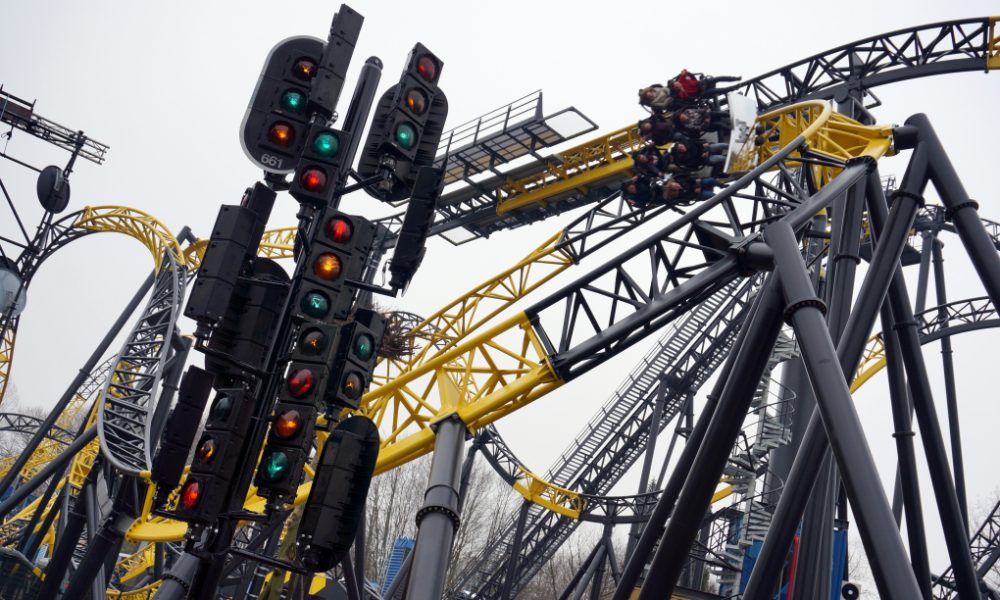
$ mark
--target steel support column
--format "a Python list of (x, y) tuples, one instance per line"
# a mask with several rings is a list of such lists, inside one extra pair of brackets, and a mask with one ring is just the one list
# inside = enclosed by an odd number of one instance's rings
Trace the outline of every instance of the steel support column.
[[(950, 445), (956, 491), (963, 519), (967, 532), (969, 525), (968, 508), (958, 407), (956, 381), (951, 337), (946, 335), (941, 338), (940, 345), (948, 415)], [(932, 245), (935, 279), (936, 300), (939, 308), (939, 318), (947, 320), (948, 315), (944, 305), (948, 303), (942, 253), (942, 243), (935, 237)]]
[[(744, 592), (744, 600), (763, 600), (770, 597), (775, 588), (819, 466), (829, 447), (818, 410), (813, 411), (783, 490), (772, 517), (772, 522)], [(880, 238), (837, 350), (842, 378), (851, 379), (864, 353), (866, 342), (887, 292), (889, 279), (896, 268), (919, 204), (911, 195), (904, 195), (894, 205), (889, 220), (890, 226)], [(904, 190), (925, 172), (926, 156), (921, 152), (915, 152), (904, 178)], [(875, 193), (882, 198), (881, 182), (876, 167), (868, 170), (866, 182), (866, 197), (870, 200)], [(911, 176), (916, 171), (919, 177)]]
[(525, 499), (520, 508), (512, 544), (510, 549), (502, 586), (499, 597), (500, 600), (509, 600), (517, 573), (518, 560), (520, 555), (524, 531), (531, 504), (529, 500)]
[(637, 600), (652, 600), (671, 596), (680, 573), (687, 559), (689, 549), (701, 526), (702, 521), (732, 448), (736, 440), (781, 328), (781, 297), (776, 276), (771, 275), (759, 294), (759, 301), (752, 315), (745, 340), (735, 349), (736, 357), (711, 420), (689, 469), (672, 514), (650, 566)]
[[(833, 458), (828, 452), (821, 467), (803, 517), (793, 592), (804, 598), (820, 598), (829, 593), (835, 575), (832, 571), (834, 512), (836, 499), (841, 483)], [(856, 269), (861, 260), (859, 255), (865, 190), (863, 181), (857, 184), (841, 199), (831, 205), (832, 222), (833, 226), (824, 284), (824, 296), (828, 306), (827, 321), (833, 343), (838, 343), (846, 325), (853, 298)]]
[(824, 315), (825, 307), (815, 295), (800, 255), (794, 231), (787, 223), (780, 221), (765, 227), (765, 239), (773, 251), (776, 273), (780, 275), (783, 293), (788, 304), (786, 312), (798, 340), (828, 438), (846, 487), (879, 592), (883, 598), (900, 600), (918, 598), (920, 592), (901, 539), (892, 519), (891, 508), (885, 495), (858, 416), (853, 404)]
[[(900, 352), (908, 379), (910, 391), (923, 444), (950, 560), (955, 574), (956, 588), (962, 598), (976, 598), (978, 593), (978, 581), (970, 554), (968, 536), (958, 501), (939, 424), (933, 404), (933, 399), (920, 345), (918, 332), (901, 270), (897, 268), (890, 280), (887, 300), (891, 310), (893, 327), (897, 332), (900, 344)], [(887, 220), (884, 200), (880, 193), (875, 197), (869, 196), (869, 213), (876, 235), (885, 229)], [(893, 211), (901, 199), (898, 195)], [(922, 146), (918, 146), (915, 154), (920, 152)], [(991, 248), (995, 258), (997, 251)]]
[(458, 501), (463, 449), (466, 432), (465, 426), (457, 416), (451, 416), (437, 423), (436, 438), (430, 476), (424, 504), (417, 514), (418, 531), (411, 571), (419, 576), (409, 578), (406, 595), (407, 600), (439, 600), (443, 592), (455, 531), (459, 525)]
[(899, 354), (900, 350), (897, 334), (891, 327), (891, 317), (887, 308), (884, 304), (881, 312), (890, 397), (898, 459), (897, 483), (900, 489), (900, 499), (905, 505), (906, 526), (911, 562), (925, 600), (931, 600), (931, 579), (922, 510), (913, 439), (911, 407), (907, 390), (904, 368)]
[[(649, 434), (637, 493), (642, 494), (648, 491), (650, 472), (657, 439), (656, 430), (656, 424), (659, 424), (662, 417), (662, 410), (666, 392), (666, 379), (661, 377), (655, 398)], [(643, 524), (637, 521), (630, 526), (625, 556), (630, 555), (640, 534)]]

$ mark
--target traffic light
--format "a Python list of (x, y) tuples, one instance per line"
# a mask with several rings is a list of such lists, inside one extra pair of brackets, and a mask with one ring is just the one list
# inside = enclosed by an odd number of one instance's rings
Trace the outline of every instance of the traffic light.
[(280, 42), (269, 53), (245, 114), (241, 128), (241, 144), (247, 156), (265, 171), (276, 173), (288, 173), (294, 168), (306, 137), (310, 117), (309, 96), (313, 81), (319, 72), (325, 44), (320, 39), (299, 35)]
[(304, 567), (313, 572), (325, 571), (333, 568), (349, 549), (354, 541), (358, 525), (365, 509), (366, 498), (379, 450), (379, 437), (377, 428), (371, 420), (363, 416), (352, 416), (336, 427), (327, 440), (323, 449), (300, 524), (297, 542)]
[(254, 480), (260, 495), (283, 495), (292, 492), (297, 486), (310, 451), (317, 412), (325, 407), (324, 397), (329, 378), (329, 366), (339, 346), (341, 326), (310, 321), (299, 329), (273, 413), (269, 431)]
[(162, 503), (168, 494), (178, 485), (212, 388), (214, 377), (211, 373), (192, 365), (185, 373), (178, 388), (177, 401), (165, 422), (151, 469), (151, 479), (158, 487), (158, 497)]
[(369, 194), (384, 201), (397, 201), (409, 197), (419, 167), (432, 166), (438, 148), (448, 110), (447, 98), (438, 86), (443, 63), (422, 44), (417, 43), (407, 58), (407, 62), (399, 82), (384, 93), (377, 104), (371, 128), (358, 164), (358, 173), (364, 179), (374, 177), (381, 171), (389, 171), (392, 175), (381, 183), (366, 188)]
[(197, 443), (189, 474), (181, 488), (175, 513), (177, 518), (191, 522), (209, 523), (215, 520), (224, 508), (231, 482), (236, 475), (244, 440), (248, 432), (254, 409), (254, 401), (243, 387), (220, 388), (209, 410), (207, 420), (201, 437)]
[(344, 283), (349, 280), (360, 281), (363, 274), (368, 255), (371, 251), (375, 228), (373, 224), (362, 217), (348, 215), (331, 208), (322, 213), (305, 257), (305, 263), (292, 311), (293, 318), (302, 321), (312, 320), (328, 322), (347, 318), (357, 289)]
[(395, 245), (394, 253), (389, 265), (389, 270), (391, 275), (390, 286), (394, 289), (405, 289), (421, 263), (425, 252), (425, 243), (430, 227), (433, 223), (437, 202), (443, 186), (443, 178), (441, 170), (430, 167), (421, 167), (418, 171), (406, 212)]
[(370, 382), (385, 329), (385, 319), (375, 311), (367, 309), (357, 309), (353, 321), (344, 325), (341, 331), (339, 347), (331, 368), (331, 377), (326, 399), (328, 405), (353, 409), (357, 409), (363, 394)]
[(343, 150), (349, 146), (345, 133), (322, 125), (317, 122), (311, 125), (307, 133), (306, 144), (302, 151), (289, 191), (294, 198), (300, 202), (325, 207), (329, 205), (340, 186)]

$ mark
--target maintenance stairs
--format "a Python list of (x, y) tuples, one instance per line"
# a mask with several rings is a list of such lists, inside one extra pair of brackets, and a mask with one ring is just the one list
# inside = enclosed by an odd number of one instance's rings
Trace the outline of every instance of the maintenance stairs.
[(745, 551), (756, 542), (764, 540), (771, 523), (772, 507), (762, 501), (767, 492), (761, 487), (770, 451), (786, 444), (791, 440), (790, 409), (794, 395), (792, 391), (783, 387), (776, 393), (772, 388), (781, 385), (770, 377), (777, 365), (797, 355), (797, 347), (793, 340), (783, 334), (779, 338), (768, 362), (761, 381), (755, 392), (744, 433), (734, 447), (724, 473), (738, 500), (731, 505), (736, 511), (728, 511), (729, 530), (719, 551), (730, 568), (716, 568), (720, 583), (720, 593), (729, 594), (737, 592)]
[[(588, 494), (606, 495), (644, 451), (651, 432), (656, 436), (672, 420), (718, 366), (730, 348), (759, 279), (734, 281), (694, 308), (668, 327), (666, 332), (561, 455), (548, 473), (547, 480), (556, 485)], [(579, 521), (544, 509), (536, 505), (529, 505), (511, 588), (513, 597), (554, 553), (578, 525)], [(460, 592), (470, 593), (483, 600), (499, 597), (514, 545), (517, 516), (513, 515), (499, 537), (489, 542), (483, 552), (457, 578), (451, 597)], [(652, 413), (661, 379), (666, 383), (660, 422), (652, 426)]]

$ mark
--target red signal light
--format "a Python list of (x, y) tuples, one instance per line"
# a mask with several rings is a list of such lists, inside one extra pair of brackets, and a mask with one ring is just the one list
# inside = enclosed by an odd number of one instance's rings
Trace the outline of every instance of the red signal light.
[(326, 232), (328, 237), (334, 242), (343, 244), (349, 242), (353, 235), (353, 229), (349, 221), (341, 218), (333, 218), (326, 224)]
[(314, 382), (314, 376), (311, 370), (303, 368), (304, 369), (298, 369), (289, 374), (287, 381), (288, 388), (293, 397), (301, 398), (307, 395), (312, 389)]
[(417, 72), (421, 78), (428, 82), (433, 83), (436, 81), (438, 73), (438, 64), (433, 58), (428, 55), (423, 55), (418, 58), (416, 68)]
[(307, 191), (314, 192), (320, 191), (326, 186), (327, 180), (326, 173), (321, 169), (314, 167), (310, 167), (303, 171), (300, 177), (300, 183)]
[(200, 499), (200, 487), (197, 481), (190, 481), (185, 484), (180, 495), (180, 503), (182, 507), (188, 510), (194, 509), (197, 505)]

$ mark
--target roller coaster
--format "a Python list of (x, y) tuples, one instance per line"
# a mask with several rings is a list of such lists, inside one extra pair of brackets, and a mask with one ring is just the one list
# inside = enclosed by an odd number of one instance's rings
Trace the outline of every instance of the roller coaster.
[[(620, 192), (645, 141), (634, 123), (546, 156), (539, 155), (598, 128), (574, 107), (545, 116), (538, 92), (444, 133), (435, 163), (445, 185), (428, 232), (457, 244), (488, 244), (490, 235), (581, 211), (523, 258), (424, 317), (401, 312), (392, 315), (414, 351), (381, 359), (357, 411), (377, 424), (381, 439), (376, 475), (434, 453), (415, 547), (380, 591), (364, 584), (364, 554), (315, 577), (309, 593), (316, 597), (507, 600), (518, 597), (582, 522), (601, 524), (603, 533), (559, 598), (599, 598), (610, 574), (614, 598), (856, 598), (843, 564), (847, 506), (852, 510), (880, 598), (1000, 598), (986, 576), (1000, 557), (1000, 502), (981, 523), (968, 522), (950, 338), (1000, 325), (1000, 224), (981, 216), (925, 116), (916, 114), (901, 125), (878, 125), (869, 90), (905, 80), (1000, 67), (999, 16), (918, 26), (859, 40), (719, 90), (749, 98), (756, 106), (755, 136), (745, 143), (730, 180), (709, 198), (688, 204), (632, 205)], [(148, 249), (153, 269), (118, 320), (44, 419), (0, 411), (0, 430), (30, 436), (26, 451), (0, 461), (0, 597), (183, 598), (189, 589), (182, 574), (196, 561), (216, 560), (225, 577), (218, 597), (256, 598), (265, 582), (286, 576), (276, 548), (292, 534), (284, 513), (240, 521), (230, 552), (206, 557), (190, 553), (197, 530), (153, 506), (158, 493), (177, 506), (178, 490), (159, 490), (151, 477), (154, 457), (192, 346), (181, 312), (209, 242), (186, 229), (175, 234), (146, 211), (120, 206), (90, 206), (57, 219), (47, 210), (26, 250), (4, 264), (25, 290), (46, 259), (74, 240), (97, 233), (123, 233)], [(493, 424), (658, 333), (660, 337), (545, 473), (520, 459)], [(477, 454), (523, 499), (493, 540), (444, 587), (450, 546)], [(883, 490), (851, 394), (884, 370), (888, 379), (899, 465), (896, 490)], [(99, 165), (109, 148), (35, 114), (30, 106), (5, 93), (10, 106), (2, 121)], [(939, 238), (956, 235), (987, 292), (982, 297), (949, 300)], [(939, 423), (920, 346), (941, 343), (949, 423)], [(7, 303), (0, 326), (0, 403), (7, 389), (19, 323), (17, 302)], [(950, 566), (942, 573), (930, 572), (922, 508), (941, 519)], [(265, 230), (257, 256), (287, 261), (296, 257), (297, 226)], [(397, 242), (405, 218), (402, 212), (375, 221), (378, 233), (367, 281)], [(880, 159), (909, 152), (909, 163), (900, 181), (880, 174)], [(935, 508), (920, 494), (915, 457), (922, 447), (930, 475)], [(633, 496), (612, 493), (642, 458), (640, 484)], [(587, 123), (570, 137), (550, 124), (567, 111)], [(302, 506), (311, 493), (315, 464), (308, 466), (290, 505)], [(268, 501), (250, 488), (244, 515), (263, 514)], [(671, 444), (658, 477), (652, 463), (659, 437)], [(629, 529), (627, 548), (614, 548), (615, 528)], [(91, 582), (75, 576), (96, 560), (101, 564)], [(917, 292), (911, 296), (902, 272), (917, 270)], [(928, 182), (943, 204), (924, 203)], [(327, 441), (327, 432), (316, 430), (316, 454)], [(431, 490), (444, 490), (446, 500), (433, 505)]]

